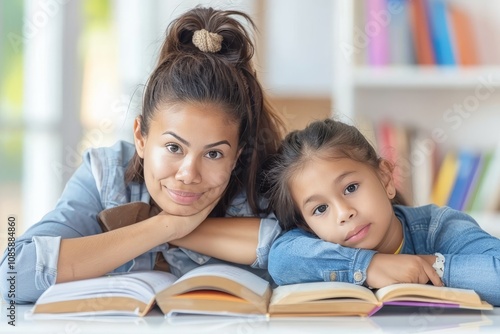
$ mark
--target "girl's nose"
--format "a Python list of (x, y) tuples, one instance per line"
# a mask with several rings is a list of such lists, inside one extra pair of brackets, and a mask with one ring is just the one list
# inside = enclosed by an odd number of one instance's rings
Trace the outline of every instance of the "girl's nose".
[(338, 215), (338, 222), (341, 224), (348, 222), (353, 219), (356, 215), (356, 211), (349, 203), (344, 201), (344, 202), (340, 203), (337, 205)]

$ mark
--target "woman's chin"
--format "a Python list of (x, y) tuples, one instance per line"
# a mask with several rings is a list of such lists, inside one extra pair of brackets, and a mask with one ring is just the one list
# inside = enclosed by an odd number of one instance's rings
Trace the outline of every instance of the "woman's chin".
[(161, 206), (162, 210), (166, 213), (170, 215), (177, 216), (190, 216), (194, 215), (198, 213), (202, 210), (194, 206), (187, 206), (176, 204), (168, 204), (170, 205)]

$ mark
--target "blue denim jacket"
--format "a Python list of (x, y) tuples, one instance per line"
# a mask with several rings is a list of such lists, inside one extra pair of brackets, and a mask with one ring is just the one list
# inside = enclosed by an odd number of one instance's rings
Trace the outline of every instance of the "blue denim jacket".
[[(134, 145), (126, 142), (119, 142), (109, 148), (90, 149), (83, 155), (83, 162), (68, 182), (54, 210), (45, 215), (42, 220), (28, 229), (24, 234), (17, 238), (15, 247), (16, 282), (16, 303), (34, 302), (56, 279), (60, 239), (87, 236), (102, 233), (96, 217), (102, 210), (135, 201), (150, 202), (150, 196), (144, 184), (134, 183), (126, 184), (124, 178), (126, 168), (135, 151)], [(220, 260), (182, 248), (169, 248), (167, 243), (157, 247), (119, 267), (113, 272), (124, 272), (153, 269), (157, 252), (162, 252), (170, 266), (171, 272), (179, 276), (196, 267), (208, 263), (221, 262)], [(281, 230), (273, 214), (261, 219), (258, 245), (256, 251), (256, 261), (250, 266), (242, 266), (270, 280), (267, 270), (267, 260), (270, 247), (275, 238), (280, 234)], [(252, 216), (251, 211), (244, 194), (239, 194), (233, 201), (225, 216)], [(0, 290), (4, 299), (9, 301), (7, 297), (9, 286), (7, 253), (4, 253), (0, 267)]]
[[(415, 208), (395, 205), (394, 212), (403, 225), (404, 241), (401, 254), (416, 254), (423, 255), (438, 252), (445, 256), (445, 265), (443, 281), (446, 286), (452, 287), (473, 289), (485, 300), (494, 305), (500, 306), (500, 239), (493, 237), (483, 230), (479, 226), (468, 214), (448, 208), (429, 205)], [(280, 285), (317, 281), (337, 281), (364, 284), (368, 267), (373, 256), (376, 252), (372, 250), (349, 248), (326, 242), (311, 234), (298, 228), (285, 233), (273, 243), (269, 256), (269, 272), (276, 283)]]

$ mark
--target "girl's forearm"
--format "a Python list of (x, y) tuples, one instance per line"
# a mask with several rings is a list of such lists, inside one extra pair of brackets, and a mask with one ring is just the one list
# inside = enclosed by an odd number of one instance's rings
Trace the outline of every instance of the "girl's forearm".
[(242, 217), (232, 218), (208, 218), (202, 223), (192, 232), (186, 236), (169, 242), (171, 244), (198, 252), (212, 257), (231, 262), (250, 265), (255, 262), (257, 256), (256, 251), (258, 244), (260, 222), (260, 218), (252, 218)]

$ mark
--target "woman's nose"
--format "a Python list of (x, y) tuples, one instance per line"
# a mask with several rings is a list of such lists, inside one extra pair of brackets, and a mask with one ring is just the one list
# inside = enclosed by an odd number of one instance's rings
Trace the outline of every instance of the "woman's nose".
[(184, 183), (185, 184), (197, 183), (201, 182), (201, 175), (195, 159), (191, 159), (186, 157), (182, 162), (175, 176), (175, 179)]

